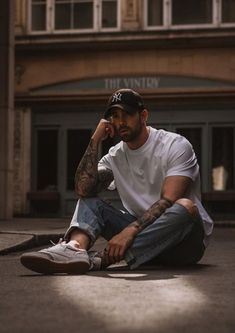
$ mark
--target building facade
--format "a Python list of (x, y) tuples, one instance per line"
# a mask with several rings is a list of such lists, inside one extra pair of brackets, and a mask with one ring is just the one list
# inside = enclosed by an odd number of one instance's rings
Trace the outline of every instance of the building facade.
[[(16, 215), (28, 214), (37, 215), (44, 214), (62, 216), (70, 215), (73, 211), (76, 199), (73, 181), (77, 165), (86, 148), (92, 131), (103, 114), (108, 96), (116, 89), (126, 87), (133, 88), (142, 94), (150, 112), (149, 125), (158, 128), (162, 128), (185, 135), (192, 144), (197, 155), (201, 171), (203, 200), (211, 214), (217, 218), (225, 214), (228, 218), (234, 216), (235, 182), (234, 164), (235, 154), (235, 0), (29, 0), (16, 0), (15, 34), (16, 32), (15, 85), (14, 165), (14, 210)], [(105, 142), (100, 150), (100, 156), (105, 153), (113, 142)], [(113, 200), (117, 200), (116, 194), (113, 192), (104, 194)]]

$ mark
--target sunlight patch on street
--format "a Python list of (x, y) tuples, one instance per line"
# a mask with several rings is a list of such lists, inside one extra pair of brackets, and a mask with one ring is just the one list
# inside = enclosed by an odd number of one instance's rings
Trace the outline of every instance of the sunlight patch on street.
[(181, 323), (190, 322), (191, 317), (200, 319), (203, 315), (203, 311), (206, 307), (208, 303), (207, 297), (197, 288), (193, 284), (187, 277), (181, 276), (162, 276), (157, 277), (152, 274), (150, 278), (146, 273), (123, 273), (109, 273), (104, 276), (98, 276), (94, 277), (91, 275), (74, 277), (67, 277), (66, 282), (59, 278), (55, 278), (54, 287), (60, 291), (60, 296), (68, 302), (71, 302), (74, 307), (86, 309), (88, 315), (83, 320), (89, 320), (89, 313), (91, 321), (93, 315), (101, 320), (103, 325), (107, 328), (111, 326), (113, 331), (123, 329), (150, 329), (156, 327), (164, 329)]
[(113, 273), (111, 274), (111, 273), (107, 275), (110, 276), (112, 278), (135, 278), (147, 276), (147, 274), (133, 273)]

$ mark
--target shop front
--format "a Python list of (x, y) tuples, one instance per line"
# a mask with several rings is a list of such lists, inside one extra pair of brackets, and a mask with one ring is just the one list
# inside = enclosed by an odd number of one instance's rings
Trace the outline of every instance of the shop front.
[[(203, 200), (211, 214), (218, 218), (222, 214), (228, 217), (234, 216), (233, 201), (235, 197), (235, 175), (233, 169), (235, 154), (235, 104), (234, 97), (235, 85), (230, 82), (215, 80), (207, 80), (193, 77), (162, 75), (142, 75), (136, 76), (104, 77), (73, 81), (40, 87), (31, 91), (30, 96), (17, 98), (19, 104), (27, 104), (31, 111), (32, 146), (31, 153), (31, 185), (27, 195), (31, 215), (68, 216), (72, 214), (77, 199), (74, 190), (74, 175), (78, 164), (86, 149), (92, 132), (103, 114), (108, 97), (114, 90), (127, 87), (137, 90), (143, 95), (146, 105), (150, 112), (149, 125), (178, 133), (184, 136), (191, 142), (197, 155), (201, 173)], [(105, 191), (104, 196), (119, 205), (118, 196), (115, 191)], [(106, 153), (115, 140), (107, 140), (100, 149), (100, 157)]]

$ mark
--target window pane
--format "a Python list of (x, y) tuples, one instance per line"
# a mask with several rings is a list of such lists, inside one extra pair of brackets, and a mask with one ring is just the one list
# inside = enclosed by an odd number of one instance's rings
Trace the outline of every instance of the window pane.
[(74, 4), (74, 11), (73, 15), (74, 23), (74, 28), (84, 29), (89, 29), (93, 28), (93, 2), (80, 2), (82, 3), (78, 3)]
[(201, 167), (201, 160), (202, 154), (201, 150), (202, 144), (201, 145), (202, 139), (202, 129), (200, 128), (177, 128), (176, 131), (178, 133), (185, 137), (192, 145), (196, 155), (199, 166)]
[(77, 167), (81, 159), (84, 154), (89, 142), (91, 134), (91, 130), (83, 129), (71, 129), (67, 131), (67, 189), (70, 190), (74, 190), (74, 178)]
[(231, 23), (231, 22), (235, 22), (235, 0), (223, 0), (222, 3), (222, 22)]
[(103, 28), (107, 28), (116, 27), (117, 25), (117, 1), (109, 1), (105, 0), (107, 1), (102, 1), (102, 26)]
[(58, 147), (57, 143), (58, 139), (58, 130), (38, 130), (37, 135), (37, 190), (57, 190), (57, 165)]
[(201, 24), (212, 23), (212, 0), (173, 0), (172, 3), (172, 21), (174, 25), (189, 24)]
[(36, 3), (32, 5), (32, 13), (31, 22), (32, 30), (35, 31), (42, 31), (46, 30), (46, 5), (44, 4), (36, 4)]
[(158, 26), (163, 24), (163, 0), (148, 0), (148, 26)]
[(62, 4), (56, 4), (55, 9), (55, 29), (70, 29), (71, 27), (71, 4), (64, 4), (60, 3)]
[(234, 150), (234, 136), (232, 127), (215, 127), (212, 131), (212, 178), (213, 190), (229, 190), (234, 189), (233, 172)]

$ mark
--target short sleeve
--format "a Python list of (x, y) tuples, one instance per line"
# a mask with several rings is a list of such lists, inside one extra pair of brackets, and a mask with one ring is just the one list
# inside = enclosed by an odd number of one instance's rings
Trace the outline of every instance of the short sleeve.
[(167, 157), (166, 168), (166, 176), (185, 176), (190, 178), (194, 181), (198, 175), (199, 169), (196, 156), (192, 147), (192, 146), (187, 139), (181, 136), (177, 136), (169, 148)]
[(107, 169), (111, 170), (112, 169), (111, 166), (109, 154), (108, 154), (104, 156), (103, 156), (99, 162), (98, 165), (98, 170)]

